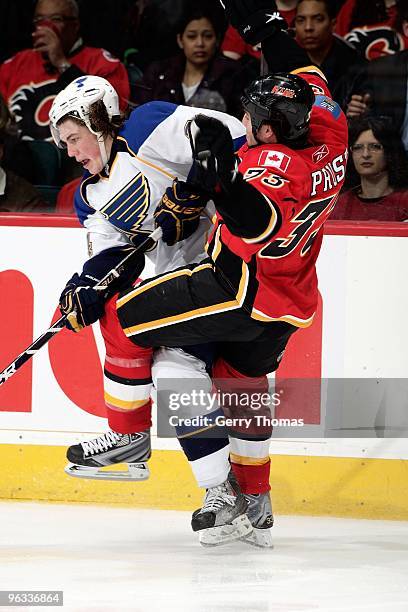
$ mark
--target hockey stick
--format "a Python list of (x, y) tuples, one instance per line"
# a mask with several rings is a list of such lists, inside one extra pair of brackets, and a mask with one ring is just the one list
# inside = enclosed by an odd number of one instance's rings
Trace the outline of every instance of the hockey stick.
[[(8, 380), (29, 360), (46, 344), (59, 332), (64, 328), (66, 316), (63, 315), (45, 332), (40, 336), (11, 363), (0, 373), (0, 386)], [(138, 255), (148, 247), (152, 241), (156, 242), (160, 239), (162, 232), (161, 228), (157, 228), (142, 242), (116, 266), (110, 270), (94, 288), (101, 289), (109, 286), (114, 280), (118, 278), (123, 271), (124, 267), (136, 254)]]

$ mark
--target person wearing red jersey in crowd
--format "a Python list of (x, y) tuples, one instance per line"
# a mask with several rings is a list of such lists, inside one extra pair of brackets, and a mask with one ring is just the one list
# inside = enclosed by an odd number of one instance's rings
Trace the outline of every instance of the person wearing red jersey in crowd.
[[(237, 30), (230, 24), (229, 24), (223, 39), (221, 47), (222, 52), (228, 57), (237, 60), (247, 55), (258, 60), (261, 58), (260, 44), (252, 45), (246, 43)], [(297, 0), (279, 0), (275, 3), (280, 14), (285, 21), (288, 27), (292, 27), (296, 12)]]
[[(217, 379), (233, 378), (264, 391), (266, 374), (277, 369), (290, 336), (298, 329), (312, 324), (317, 305), (316, 261), (323, 237), (323, 225), (333, 209), (344, 181), (348, 152), (346, 119), (339, 106), (331, 100), (325, 79), (319, 69), (300, 68), (294, 73), (274, 73), (255, 81), (245, 90), (243, 98), (247, 142), (235, 157), (232, 140), (225, 125), (216, 119), (198, 115), (190, 132), (196, 162), (194, 179), (195, 189), (212, 195), (217, 212), (214, 228), (208, 240), (208, 259), (164, 274), (114, 296), (105, 304), (94, 288), (85, 288), (60, 305), (72, 319), (79, 315), (81, 326), (90, 324), (100, 317), (86, 304), (99, 302), (104, 313), (100, 323), (104, 332), (134, 356), (134, 351), (161, 346), (175, 347), (210, 342), (217, 342), (219, 356), (212, 374)], [(282, 31), (278, 20), (269, 20), (271, 2), (262, 0), (242, 4), (233, 0), (225, 4), (230, 21), (250, 42), (262, 42), (268, 65), (278, 64), (285, 68), (294, 57), (305, 59), (305, 52), (290, 53), (290, 47), (297, 44)], [(206, 538), (206, 532), (221, 528), (225, 539), (229, 527), (234, 538), (240, 531), (247, 508), (240, 491), (228, 478), (230, 465), (226, 457), (219, 458), (222, 464), (217, 466), (220, 482), (207, 490), (203, 507), (193, 514), (192, 527)], [(269, 460), (259, 465), (254, 505), (263, 503), (269, 496)], [(156, 211), (165, 242), (170, 226), (159, 221), (174, 218), (174, 209), (164, 197)], [(237, 476), (242, 472), (232, 459), (231, 464)], [(240, 487), (253, 485), (244, 481)]]
[(408, 37), (396, 27), (399, 0), (346, 0), (337, 17), (336, 33), (350, 43), (364, 57), (369, 60), (386, 55), (395, 53), (404, 49), (408, 46)]
[(48, 117), (52, 102), (58, 92), (75, 79), (85, 74), (90, 74), (102, 76), (109, 80), (118, 92), (121, 100), (121, 108), (125, 110), (129, 96), (129, 83), (126, 70), (119, 60), (103, 49), (84, 46), (79, 33), (80, 27), (78, 7), (76, 0), (37, 0), (34, 16), (33, 49), (23, 50), (4, 62), (0, 67), (0, 91), (15, 119), (19, 130), (23, 138), (31, 140), (50, 140), (49, 121)]
[(389, 120), (379, 117), (368, 117), (361, 119), (357, 119), (351, 122), (349, 130), (350, 148), (351, 153), (347, 172), (348, 182), (352, 184), (357, 183), (354, 187), (342, 194), (330, 218), (335, 219), (340, 219), (388, 221), (408, 221), (408, 172), (406, 156), (400, 140)]
[(305, 49), (312, 63), (320, 67), (326, 76), (332, 96), (341, 106), (345, 107), (349, 97), (351, 87), (356, 74), (365, 62), (360, 57), (352, 46), (333, 33), (336, 21), (336, 13), (330, 0), (299, 0), (296, 9), (294, 24), (297, 42)]

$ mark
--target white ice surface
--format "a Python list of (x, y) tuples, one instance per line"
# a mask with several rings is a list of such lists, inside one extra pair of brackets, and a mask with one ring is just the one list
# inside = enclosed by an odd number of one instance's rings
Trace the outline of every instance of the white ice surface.
[[(364, 612), (408, 612), (408, 522), (398, 522), (299, 517), (277, 517), (273, 532), (275, 546), (273, 550), (260, 550), (241, 543), (210, 549), (201, 548), (190, 528), (190, 512), (136, 510), (103, 506), (44, 504), (17, 502), (0, 502), (0, 590), (64, 590), (64, 608), (49, 608), (72, 611), (203, 612)], [(1, 606), (0, 610), (39, 610), (47, 608), (10, 608)]]

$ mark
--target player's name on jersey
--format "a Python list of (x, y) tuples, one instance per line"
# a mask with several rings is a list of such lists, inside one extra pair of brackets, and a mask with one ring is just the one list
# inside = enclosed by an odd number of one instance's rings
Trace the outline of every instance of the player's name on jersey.
[(188, 427), (199, 428), (224, 427), (232, 428), (251, 429), (258, 427), (304, 427), (304, 419), (292, 419), (274, 418), (263, 415), (254, 415), (250, 417), (226, 417), (223, 415), (218, 415), (214, 418), (209, 415), (203, 415), (192, 417), (181, 417), (177, 415), (171, 415), (169, 418), (169, 424), (174, 427), (190, 428)]

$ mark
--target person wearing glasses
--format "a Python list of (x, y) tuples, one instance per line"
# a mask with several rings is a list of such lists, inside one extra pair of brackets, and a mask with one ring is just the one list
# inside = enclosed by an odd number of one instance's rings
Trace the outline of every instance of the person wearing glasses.
[(85, 46), (80, 35), (80, 23), (78, 6), (76, 0), (38, 0), (35, 7), (33, 22), (33, 48), (21, 51), (0, 65), (0, 91), (16, 121), (19, 130), (24, 138), (30, 140), (50, 140), (49, 121), (48, 116), (54, 97), (71, 82), (77, 78), (87, 74), (92, 74), (106, 78), (114, 87), (119, 95), (122, 111), (126, 108), (129, 95), (129, 83), (127, 73), (123, 64), (104, 49)]
[(350, 155), (347, 174), (349, 183), (353, 184), (353, 187), (341, 195), (330, 219), (338, 219), (390, 221), (408, 221), (408, 173), (406, 156), (400, 138), (387, 117), (365, 117), (351, 122), (349, 131), (350, 143)]

